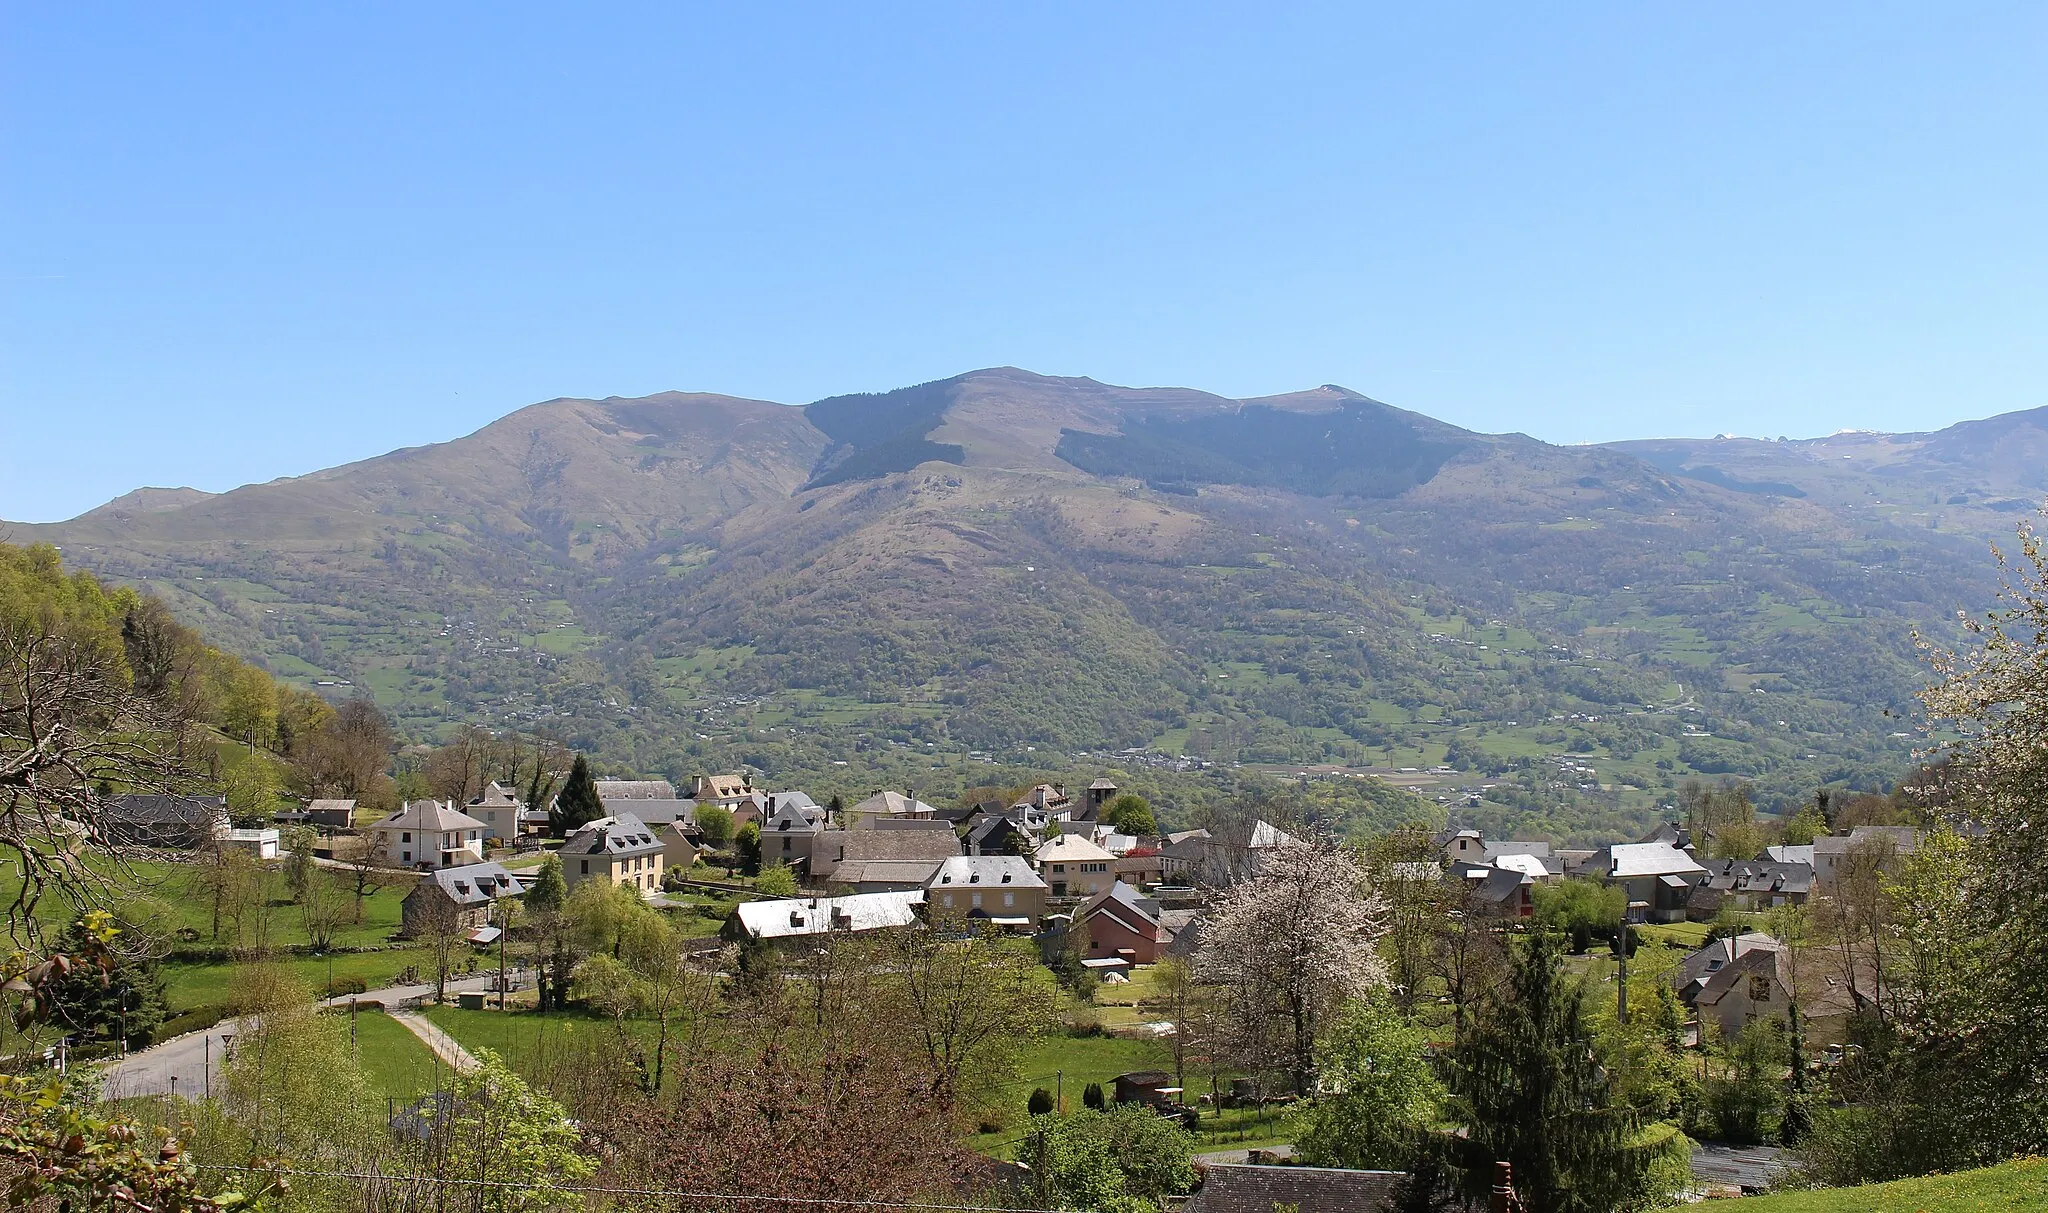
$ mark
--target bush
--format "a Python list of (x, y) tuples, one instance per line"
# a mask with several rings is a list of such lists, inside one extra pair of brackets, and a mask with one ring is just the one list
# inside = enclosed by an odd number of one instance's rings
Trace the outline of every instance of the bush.
[(680, 865), (671, 865), (663, 875), (661, 885), (664, 892), (677, 892), (686, 889), (687, 869)]
[(166, 1019), (160, 1023), (152, 1034), (150, 1044), (158, 1043), (183, 1034), (209, 1029), (232, 1014), (232, 1008), (224, 1004), (203, 1004)]
[(1050, 1113), (1054, 1110), (1054, 1099), (1051, 1093), (1044, 1088), (1040, 1087), (1033, 1090), (1027, 1102), (1027, 1114), (1034, 1116)]
[(358, 976), (346, 976), (336, 978), (324, 985), (322, 998), (332, 998), (340, 996), (357, 995), (365, 993), (368, 987), (366, 980)]
[(1083, 1095), (1083, 1102), (1086, 1107), (1100, 1112), (1106, 1108), (1107, 1100), (1103, 1089), (1100, 1083), (1091, 1082), (1086, 1085)]

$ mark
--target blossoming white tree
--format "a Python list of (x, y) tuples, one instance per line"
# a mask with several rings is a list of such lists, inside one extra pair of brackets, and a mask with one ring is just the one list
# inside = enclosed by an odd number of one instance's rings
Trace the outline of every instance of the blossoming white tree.
[(1223, 1007), (1223, 1047), (1235, 1062), (1251, 1072), (1287, 1072), (1299, 1094), (1315, 1089), (1315, 1040), (1346, 1002), (1387, 981), (1376, 945), (1385, 928), (1385, 907), (1362, 866), (1343, 850), (1302, 844), (1277, 848), (1268, 854), (1258, 875), (1226, 893), (1204, 935), (1196, 966), (1202, 979), (1218, 987)]

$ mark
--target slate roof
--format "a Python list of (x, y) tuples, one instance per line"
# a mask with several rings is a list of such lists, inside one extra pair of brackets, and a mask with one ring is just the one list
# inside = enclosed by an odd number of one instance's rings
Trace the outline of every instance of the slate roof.
[(1814, 870), (1810, 864), (1780, 862), (1769, 860), (1721, 860), (1706, 860), (1704, 876), (1698, 882), (1700, 887), (1722, 892), (1764, 896), (1781, 894), (1802, 895), (1810, 893), (1814, 880)]
[(921, 888), (927, 886), (941, 866), (940, 862), (925, 860), (851, 860), (837, 863), (827, 878), (831, 884), (852, 886), (886, 884)]
[(1886, 839), (1890, 841), (1898, 854), (1910, 854), (1917, 851), (1921, 832), (1917, 828), (1908, 826), (1857, 826), (1847, 835), (1833, 835), (1816, 838), (1814, 845), (1815, 856), (1842, 855), (1860, 845)]
[(477, 797), (468, 801), (468, 807), (511, 808), (521, 807), (521, 803), (513, 789), (491, 780)]
[(1503, 870), (1515, 871), (1536, 879), (1542, 879), (1549, 875), (1545, 857), (1528, 853), (1506, 853), (1495, 856), (1489, 856), (1490, 866)]
[(1607, 849), (1606, 875), (1618, 879), (1670, 875), (1697, 876), (1706, 871), (1698, 862), (1667, 841), (1629, 844), (1615, 844)]
[(696, 801), (688, 798), (661, 799), (628, 798), (630, 813), (649, 826), (676, 825), (695, 826)]
[(221, 818), (227, 813), (225, 796), (145, 794), (130, 793), (102, 799), (99, 806), (99, 815), (103, 821), (137, 825), (194, 825)]
[(1548, 842), (1538, 841), (1509, 841), (1485, 842), (1483, 846), (1483, 856), (1490, 863), (1503, 856), (1531, 856), (1547, 861), (1551, 855), (1551, 847)]
[(401, 811), (371, 826), (372, 830), (410, 830), (423, 833), (465, 831), (469, 830), (484, 831), (489, 828), (487, 824), (456, 809), (451, 802), (441, 802), (429, 799), (408, 802)]
[(349, 816), (353, 815), (357, 802), (352, 799), (314, 799), (308, 803), (307, 812)]
[(640, 780), (598, 779), (593, 781), (593, 785), (601, 801), (607, 799), (645, 799), (668, 800), (676, 799), (676, 789), (669, 780)]
[(818, 898), (779, 899), (742, 903), (733, 910), (733, 917), (747, 934), (756, 939), (779, 938), (826, 933), (834, 929), (859, 931), (911, 925), (917, 921), (916, 907), (925, 900), (922, 889)]
[(465, 908), (486, 903), (501, 897), (518, 894), (524, 890), (521, 882), (499, 863), (489, 862), (438, 869), (422, 877), (421, 886), (437, 886), (459, 906)]
[(936, 864), (961, 853), (958, 841), (950, 830), (826, 830), (818, 834), (812, 850), (812, 866), (815, 874), (825, 875), (830, 865), (846, 861), (891, 860), (924, 861)]
[(1754, 952), (1777, 954), (1784, 947), (1773, 937), (1763, 932), (1751, 932), (1733, 937), (1725, 937), (1708, 944), (1688, 955), (1681, 963), (1674, 979), (1685, 1001), (1691, 1002), (1710, 977), (1729, 967), (1742, 958)]
[(1814, 861), (1814, 847), (1811, 843), (1802, 846), (1784, 845), (1767, 846), (1765, 853), (1768, 859), (1783, 863), (1804, 863), (1810, 868)]
[(565, 856), (595, 855), (636, 856), (661, 850), (663, 844), (656, 836), (654, 830), (632, 814), (619, 814), (590, 822), (573, 832), (563, 844), (558, 853)]
[(1159, 917), (1160, 910), (1158, 901), (1144, 898), (1136, 889), (1118, 880), (1107, 890), (1092, 897), (1074, 912), (1072, 923), (1077, 926), (1098, 915), (1109, 917), (1140, 936), (1148, 934), (1162, 943), (1171, 939), (1171, 933), (1164, 930)]
[(1396, 1189), (1405, 1175), (1401, 1172), (1291, 1166), (1213, 1164), (1202, 1169), (1202, 1187), (1183, 1205), (1184, 1213), (1271, 1213), (1283, 1207), (1297, 1213), (1375, 1213), (1392, 1208)]
[(1022, 857), (1007, 855), (963, 856), (948, 858), (934, 872), (926, 887), (1017, 888), (1048, 889), (1046, 883)]
[(854, 805), (848, 810), (849, 814), (898, 816), (933, 815), (936, 811), (933, 806), (892, 790), (878, 792)]

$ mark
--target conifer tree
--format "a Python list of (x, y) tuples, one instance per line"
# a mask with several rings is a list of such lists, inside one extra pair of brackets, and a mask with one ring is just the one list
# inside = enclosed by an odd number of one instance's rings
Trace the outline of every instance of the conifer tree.
[(1538, 931), (1516, 958), (1510, 979), (1447, 1056), (1446, 1079), (1458, 1102), (1454, 1118), (1470, 1127), (1467, 1182), (1488, 1185), (1493, 1160), (1511, 1161), (1517, 1190), (1535, 1213), (1604, 1213), (1639, 1204), (1656, 1158), (1636, 1145), (1637, 1127), (1632, 1111), (1616, 1103), (1592, 1049), (1592, 1027), (1586, 1020), (1581, 988), (1562, 972), (1560, 938), (1549, 931)]
[(578, 754), (567, 777), (550, 810), (550, 834), (555, 837), (565, 837), (582, 826), (605, 816), (605, 809), (597, 793), (587, 760), (583, 755)]

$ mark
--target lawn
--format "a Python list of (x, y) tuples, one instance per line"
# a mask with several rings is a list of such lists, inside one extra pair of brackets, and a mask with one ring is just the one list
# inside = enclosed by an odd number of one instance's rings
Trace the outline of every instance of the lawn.
[(404, 1025), (380, 1012), (360, 1012), (353, 1017), (354, 1038), (357, 1060), (373, 1095), (406, 1103), (437, 1089), (443, 1084), (447, 1067)]
[[(409, 967), (425, 970), (431, 962), (426, 951), (408, 948), (366, 953), (335, 954), (330, 957), (285, 957), (269, 962), (285, 969), (317, 995), (324, 987), (331, 972), (335, 980), (352, 976), (362, 978), (370, 990), (390, 985), (399, 972)], [(170, 1007), (174, 1014), (197, 1006), (231, 1002), (244, 966), (233, 962), (205, 963), (168, 962), (163, 967)]]
[(2048, 1159), (2030, 1158), (1989, 1168), (1860, 1187), (1795, 1191), (1712, 1203), (1716, 1213), (2001, 1213), (2048, 1208)]
[[(541, 1013), (533, 1011), (472, 1011), (444, 1005), (423, 1008), (423, 1014), (469, 1050), (492, 1049), (522, 1073), (533, 1074), (551, 1054), (558, 1055), (594, 1041), (608, 1046), (617, 1041), (617, 1031), (609, 1018), (577, 1011)], [(627, 1020), (625, 1031), (650, 1050), (660, 1030), (656, 1023), (646, 1020)]]

